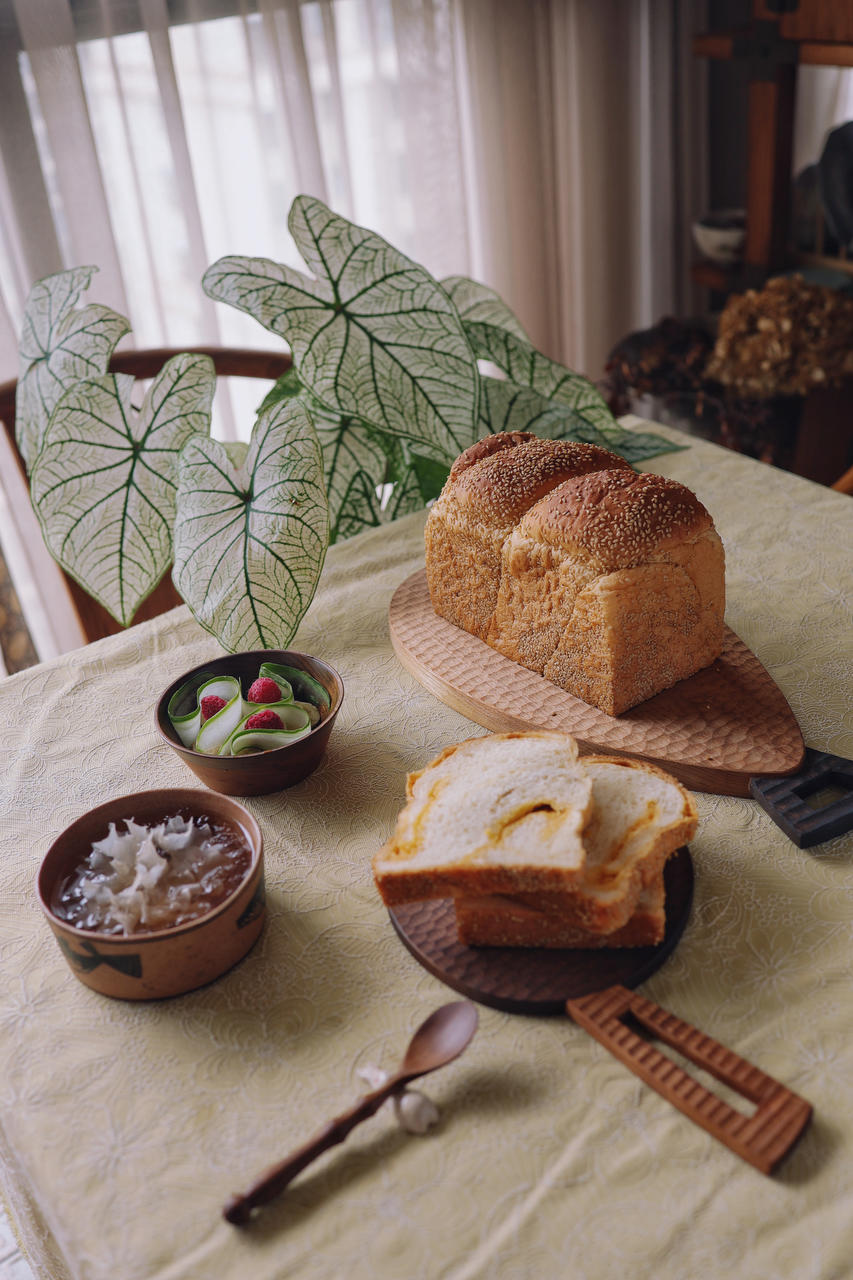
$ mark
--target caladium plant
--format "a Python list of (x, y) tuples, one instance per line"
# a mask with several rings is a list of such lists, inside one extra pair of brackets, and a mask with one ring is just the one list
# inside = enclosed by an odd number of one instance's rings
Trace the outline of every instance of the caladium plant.
[(456, 307), (431, 275), (375, 234), (334, 214), (319, 200), (301, 195), (293, 202), (288, 229), (313, 277), (262, 258), (226, 257), (211, 265), (202, 281), (207, 294), (248, 312), (289, 344), (300, 379), (320, 404), (335, 414), (362, 419), (381, 432), (409, 441), (421, 453), (441, 459), (455, 456), (469, 444), (477, 410), (479, 386), (477, 368)]
[[(440, 282), (376, 234), (334, 213), (317, 199), (300, 195), (290, 208), (289, 227), (308, 272), (260, 258), (226, 256), (207, 269), (202, 286), (211, 297), (249, 313), (289, 344), (294, 365), (264, 399), (248, 445), (224, 445), (208, 438), (214, 374), (206, 358), (182, 355), (165, 364), (138, 411), (131, 406), (131, 379), (106, 374), (113, 347), (128, 330), (127, 320), (102, 306), (76, 306), (95, 269), (79, 268), (39, 281), (28, 302), (21, 343), (17, 438), (31, 477), (31, 491), (48, 546), (59, 562), (125, 626), (173, 559), (175, 585), (198, 620), (229, 650), (286, 647), (314, 596), (328, 544), (421, 507), (438, 494), (457, 454), (494, 431), (517, 430), (602, 444), (634, 462), (677, 447), (657, 436), (623, 430), (592, 383), (537, 351), (507, 304), (490, 288), (458, 275)], [(485, 376), (480, 362), (497, 366), (503, 377)]]

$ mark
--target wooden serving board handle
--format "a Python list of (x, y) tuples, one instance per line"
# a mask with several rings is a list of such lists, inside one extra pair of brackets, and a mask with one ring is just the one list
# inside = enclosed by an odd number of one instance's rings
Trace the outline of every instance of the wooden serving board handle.
[[(729, 1049), (642, 996), (620, 985), (566, 1002), (567, 1014), (677, 1109), (762, 1172), (770, 1175), (810, 1122), (812, 1108), (809, 1103)], [(632, 1021), (756, 1105), (751, 1117), (732, 1107), (689, 1074), (629, 1025)]]

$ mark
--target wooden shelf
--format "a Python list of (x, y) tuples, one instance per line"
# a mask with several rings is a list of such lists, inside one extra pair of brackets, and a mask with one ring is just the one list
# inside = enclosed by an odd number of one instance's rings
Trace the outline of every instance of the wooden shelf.
[[(800, 65), (847, 67), (853, 66), (853, 44), (824, 41), (803, 41), (798, 44), (797, 60)], [(700, 34), (693, 38), (692, 49), (694, 55), (719, 60), (728, 60), (738, 55), (739, 40), (746, 37), (746, 31), (742, 32), (712, 32)]]
[(800, 47), (799, 63), (803, 65), (829, 66), (836, 67), (853, 67), (853, 44), (805, 42)]
[(691, 277), (699, 285), (713, 291), (727, 293), (738, 288), (740, 280), (740, 267), (726, 267), (707, 260), (699, 260), (691, 265)]
[(734, 38), (733, 33), (703, 33), (694, 37), (692, 43), (692, 51), (694, 56), (710, 58), (720, 60), (728, 60), (733, 56)]
[(768, 275), (794, 265), (834, 266), (843, 271), (851, 271), (848, 262), (814, 261), (814, 256), (790, 253), (791, 177), (797, 68), (801, 65), (853, 67), (853, 4), (848, 0), (800, 0), (794, 12), (781, 14), (772, 11), (764, 0), (752, 0), (752, 22), (736, 29), (698, 34), (692, 42), (693, 55), (710, 59), (740, 61), (748, 68), (748, 105), (745, 126), (749, 143), (746, 198), (746, 236), (742, 263), (735, 269), (698, 261), (690, 271), (696, 283), (720, 293), (762, 284)]

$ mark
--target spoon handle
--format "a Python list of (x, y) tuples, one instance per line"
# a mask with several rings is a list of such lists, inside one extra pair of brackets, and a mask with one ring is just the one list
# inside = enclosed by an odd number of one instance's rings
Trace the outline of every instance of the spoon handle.
[(361, 1097), (353, 1107), (334, 1118), (310, 1139), (280, 1162), (266, 1170), (245, 1193), (234, 1195), (223, 1208), (223, 1215), (227, 1221), (235, 1225), (243, 1225), (250, 1219), (252, 1209), (273, 1199), (309, 1164), (326, 1150), (344, 1141), (354, 1127), (374, 1115), (381, 1106), (406, 1080), (398, 1075), (392, 1078), (376, 1090)]

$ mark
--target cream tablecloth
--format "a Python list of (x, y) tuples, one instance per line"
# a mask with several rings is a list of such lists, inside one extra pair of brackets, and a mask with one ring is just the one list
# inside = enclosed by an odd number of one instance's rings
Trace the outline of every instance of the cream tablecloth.
[[(56, 1280), (223, 1280), (524, 1277), (532, 1280), (689, 1277), (836, 1278), (853, 1274), (853, 845), (849, 836), (800, 852), (752, 801), (701, 795), (694, 914), (676, 953), (643, 990), (770, 1072), (814, 1102), (815, 1123), (775, 1178), (763, 1177), (682, 1117), (567, 1020), (514, 1017), (483, 1007), (479, 1032), (467, 1054), (425, 1086), (442, 1111), (442, 1125), (425, 1137), (405, 1136), (386, 1109), (310, 1170), (249, 1231), (237, 1232), (218, 1217), (221, 1202), (363, 1091), (359, 1066), (393, 1067), (416, 1023), (453, 994), (423, 970), (400, 944), (371, 884), (370, 856), (387, 834), (402, 799), (405, 775), (452, 742), (482, 731), (426, 693), (396, 662), (387, 635), (387, 607), (394, 588), (422, 562), (421, 514), (331, 549), (320, 589), (293, 645), (327, 658), (342, 672), (348, 692), (325, 760), (313, 778), (280, 795), (246, 801), (265, 831), (270, 920), (257, 947), (231, 975), (194, 995), (149, 1005), (110, 1002), (74, 980), (42, 920), (32, 889), (39, 861), (52, 838), (88, 806), (119, 793), (194, 781), (152, 728), (155, 696), (176, 675), (219, 651), (183, 609), (0, 683), (4, 816), (0, 865), (0, 1154), (5, 1198), (36, 1275)], [(728, 619), (782, 685), (810, 745), (853, 756), (850, 701), (852, 500), (694, 440), (688, 451), (657, 458), (651, 468), (690, 483), (715, 516), (728, 556)]]

